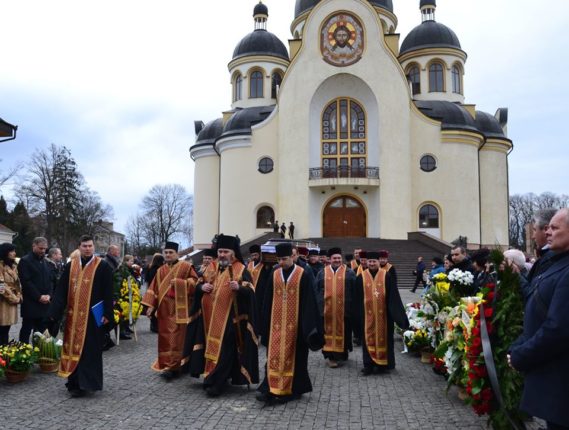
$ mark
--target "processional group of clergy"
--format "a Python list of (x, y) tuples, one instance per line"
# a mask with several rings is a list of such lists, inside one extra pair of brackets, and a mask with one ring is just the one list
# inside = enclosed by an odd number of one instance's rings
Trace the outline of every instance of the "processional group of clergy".
[[(163, 251), (165, 261), (150, 284), (142, 300), (146, 315), (158, 320), (158, 357), (151, 367), (169, 380), (187, 372), (196, 378), (203, 377), (203, 386), (208, 396), (216, 397), (223, 393), (228, 381), (235, 386), (257, 384), (257, 399), (268, 403), (289, 401), (313, 390), (308, 371), (308, 351), (322, 351), (328, 367), (336, 368), (346, 361), (353, 345), (361, 345), (363, 354), (363, 376), (385, 372), (395, 367), (394, 342), (394, 323), (405, 330), (409, 325), (398, 290), (395, 268), (389, 263), (387, 251), (355, 251), (353, 255), (344, 257), (340, 248), (329, 249), (323, 262), (319, 261), (318, 251), (292, 246), (291, 242), (278, 243), (271, 252), (263, 252), (257, 244), (251, 247), (248, 265), (243, 262), (238, 237), (220, 234), (212, 248), (205, 251), (202, 264), (198, 267), (178, 259), (178, 243), (167, 242)], [(67, 321), (59, 376), (69, 377), (67, 386), (72, 396), (82, 396), (88, 392), (102, 389), (102, 339), (105, 327), (113, 318), (112, 295), (105, 286), (112, 274), (110, 267), (93, 253), (93, 238), (83, 237), (79, 248), (81, 256), (67, 265), (53, 312), (54, 317), (65, 313)], [(260, 382), (259, 347), (262, 343), (266, 348), (266, 365)]]

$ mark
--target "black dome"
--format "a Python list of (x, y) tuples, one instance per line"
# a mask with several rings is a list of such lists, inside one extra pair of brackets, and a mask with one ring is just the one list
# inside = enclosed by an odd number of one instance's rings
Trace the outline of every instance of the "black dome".
[(251, 127), (262, 122), (271, 114), (275, 107), (275, 105), (269, 106), (255, 107), (239, 109), (234, 113), (226, 123), (221, 136), (222, 138), (236, 135), (251, 135)]
[[(320, 0), (296, 0), (295, 9), (295, 18), (296, 18), (306, 11), (312, 8), (317, 4), (318, 4)], [(393, 13), (393, 4), (392, 0), (368, 0), (373, 6), (377, 6), (387, 10)]]
[(200, 131), (196, 139), (196, 144), (214, 144), (216, 139), (222, 134), (224, 126), (223, 125), (223, 119), (219, 118), (206, 124), (204, 128)]
[(423, 114), (442, 123), (441, 129), (446, 130), (464, 130), (474, 132), (479, 132), (475, 122), (472, 116), (465, 108), (458, 104), (446, 101), (415, 101), (416, 106), (420, 109)]
[(422, 8), (424, 6), (435, 6), (436, 8), (436, 0), (421, 0), (420, 3), (420, 8)]
[(233, 54), (233, 59), (235, 59), (246, 56), (257, 55), (264, 55), (273, 56), (289, 60), (288, 52), (284, 44), (273, 34), (263, 29), (257, 29), (243, 38), (236, 47)]
[(404, 40), (401, 46), (400, 55), (407, 52), (424, 48), (435, 47), (461, 48), (459, 40), (455, 33), (448, 27), (438, 22), (429, 20), (422, 23), (411, 31)]
[(488, 113), (481, 111), (476, 111), (476, 118), (475, 122), (478, 129), (484, 134), (486, 138), (506, 138), (503, 130), (498, 120), (492, 115)]
[(267, 15), (268, 17), (268, 9), (266, 5), (261, 2), (259, 2), (255, 7), (254, 9), (253, 16), (260, 15)]

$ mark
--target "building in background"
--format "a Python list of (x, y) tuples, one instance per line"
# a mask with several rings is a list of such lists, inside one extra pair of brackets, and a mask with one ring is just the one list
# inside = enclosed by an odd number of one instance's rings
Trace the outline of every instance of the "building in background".
[(195, 164), (194, 201), (194, 243), (197, 248), (207, 247), (216, 232), (238, 233), (244, 242), (270, 229), (271, 222), (295, 222), (295, 237), (380, 237), (386, 239), (407, 239), (408, 232), (423, 231), (448, 242), (465, 235), (470, 246), (508, 244), (508, 155), (513, 146), (507, 135), (507, 109), (498, 109), (494, 115), (480, 111), (466, 99), (464, 80), (467, 56), (455, 32), (435, 20), (436, 0), (418, 0), (421, 22), (400, 42), (392, 0), (296, 0), (289, 49), (267, 29), (268, 9), (262, 2), (253, 7), (254, 30), (238, 43), (228, 67), (232, 84), (231, 107), (217, 120), (196, 124), (197, 139), (190, 152)]

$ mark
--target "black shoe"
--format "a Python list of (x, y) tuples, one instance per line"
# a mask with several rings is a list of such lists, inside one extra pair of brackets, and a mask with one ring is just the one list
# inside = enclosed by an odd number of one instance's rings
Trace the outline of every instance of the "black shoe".
[(127, 334), (123, 333), (121, 333), (119, 337), (120, 340), (130, 340), (133, 338)]
[(220, 396), (221, 392), (216, 386), (209, 386), (205, 388), (206, 393), (208, 396), (209, 397), (216, 397)]
[(410, 292), (415, 293), (416, 292), (416, 288), (414, 288), (410, 290), (412, 291)]
[(363, 367), (365, 368), (361, 369), (361, 372), (363, 376), (368, 376), (372, 374), (373, 372), (373, 368), (371, 367)]
[(169, 381), (176, 378), (178, 376), (178, 372), (170, 370), (166, 370), (161, 373), (161, 376), (168, 381)]
[(69, 389), (70, 396), (73, 398), (78, 398), (83, 397), (87, 395), (87, 391), (79, 389), (71, 389), (70, 391)]
[(104, 344), (102, 349), (103, 351), (107, 351), (116, 346), (116, 345), (113, 340), (109, 337), (107, 340), (106, 338), (105, 344)]
[(256, 400), (262, 402), (269, 402), (270, 400), (270, 394), (268, 393), (257, 392), (255, 398), (256, 396)]
[(353, 342), (354, 346), (361, 346), (361, 339), (356, 337), (354, 337)]

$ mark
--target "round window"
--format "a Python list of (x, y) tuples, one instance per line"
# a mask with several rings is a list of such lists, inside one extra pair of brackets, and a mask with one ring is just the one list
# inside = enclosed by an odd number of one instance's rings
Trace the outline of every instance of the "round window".
[(433, 156), (429, 155), (425, 155), (421, 158), (420, 163), (420, 169), (426, 172), (430, 172), (434, 171), (437, 167), (437, 163), (435, 158)]
[(258, 167), (258, 171), (264, 174), (271, 173), (269, 172), (273, 171), (274, 166), (274, 163), (272, 159), (268, 157), (263, 157), (259, 162)]

